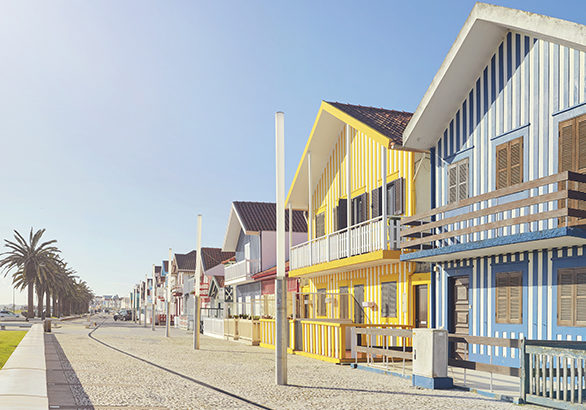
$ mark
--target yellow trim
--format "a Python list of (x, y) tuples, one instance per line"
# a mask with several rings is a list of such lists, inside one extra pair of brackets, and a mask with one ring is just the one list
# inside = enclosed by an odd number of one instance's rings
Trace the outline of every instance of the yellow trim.
[(364, 187), (358, 188), (356, 189), (351, 192), (351, 196), (352, 198), (359, 197), (357, 196), (364, 194), (362, 193), (366, 193), (366, 186), (362, 186)]
[(316, 217), (321, 214), (326, 212), (325, 211), (327, 210), (327, 206), (328, 205), (324, 204), (315, 211), (315, 213), (314, 217)]
[[(389, 183), (399, 178), (400, 177), (399, 172), (400, 171), (395, 171), (397, 172), (394, 172), (387, 174), (387, 183)], [(377, 186), (382, 186), (383, 180), (382, 182), (382, 178), (379, 178), (377, 182)]]
[(380, 250), (372, 252), (328, 262), (321, 263), (298, 269), (295, 269), (289, 272), (289, 277), (298, 277), (314, 273), (318, 273), (322, 271), (348, 269), (354, 265), (363, 263), (367, 263), (388, 260), (399, 260), (401, 253), (399, 250)]

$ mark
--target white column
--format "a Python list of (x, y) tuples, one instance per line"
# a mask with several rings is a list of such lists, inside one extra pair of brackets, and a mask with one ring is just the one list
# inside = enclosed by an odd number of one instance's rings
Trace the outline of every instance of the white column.
[(165, 337), (170, 337), (170, 282), (171, 276), (172, 254), (172, 248), (169, 248), (169, 254), (168, 267), (166, 277), (166, 297), (165, 295), (166, 303), (166, 320)]
[(275, 335), (276, 385), (287, 385), (287, 359), (286, 355), (287, 343), (287, 321), (285, 283), (285, 207), (284, 149), (284, 114), (278, 111), (275, 116), (276, 136), (276, 226), (277, 230), (276, 237), (276, 257), (277, 267), (275, 285), (276, 312), (275, 325)]
[(383, 249), (387, 249), (388, 234), (387, 227), (387, 222), (388, 217), (387, 212), (387, 188), (386, 190), (387, 182), (387, 149), (384, 145), (381, 148), (381, 162), (382, 184), (381, 192), (382, 198), (381, 204), (382, 208), (381, 212), (382, 216), (382, 243)]
[[(308, 176), (308, 234), (309, 240), (313, 239), (313, 218), (312, 195), (312, 187), (311, 164), (311, 152), (307, 152)], [(312, 246), (310, 242), (309, 247), (309, 265), (313, 264), (312, 263)]]
[(200, 213), (197, 218), (198, 222), (197, 235), (197, 246), (196, 265), (194, 277), (194, 324), (193, 328), (194, 332), (193, 341), (193, 349), (200, 349), (200, 305), (201, 303), (200, 294), (202, 267), (201, 242), (202, 216)]
[(155, 331), (155, 305), (156, 287), (155, 270), (155, 266), (153, 263), (152, 268), (152, 279), (151, 300), (151, 327), (152, 331)]
[(350, 230), (352, 219), (352, 212), (351, 189), (351, 128), (347, 123), (345, 128), (346, 136), (346, 182), (347, 204), (347, 226), (348, 238), (347, 242), (348, 250), (347, 257), (351, 256), (351, 239)]
[(143, 327), (146, 327), (147, 323), (147, 311), (148, 313), (147, 307), (147, 303), (148, 297), (147, 299), (148, 283), (148, 278), (146, 273), (145, 275), (145, 280), (144, 291), (145, 289), (144, 296), (144, 300), (143, 307), (144, 305), (145, 315), (143, 325)]

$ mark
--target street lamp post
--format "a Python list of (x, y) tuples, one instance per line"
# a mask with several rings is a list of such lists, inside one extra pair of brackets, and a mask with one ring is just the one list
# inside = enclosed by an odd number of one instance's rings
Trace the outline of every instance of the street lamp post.
[(166, 320), (165, 337), (170, 337), (170, 276), (172, 260), (172, 250), (173, 249), (169, 248), (169, 254), (168, 267), (166, 277), (166, 292), (165, 290), (166, 295), (165, 300), (166, 298)]
[(200, 348), (200, 311), (201, 301), (200, 297), (201, 277), (202, 260), (201, 249), (202, 215), (198, 214), (197, 218), (198, 222), (197, 233), (197, 241), (196, 264), (194, 278), (194, 324), (193, 328), (194, 332), (193, 341), (193, 348), (196, 350)]
[(155, 266), (153, 263), (152, 268), (152, 280), (151, 301), (152, 302), (151, 309), (151, 327), (152, 331), (155, 331), (155, 300), (156, 292), (155, 271)]
[(276, 226), (277, 230), (276, 235), (276, 257), (277, 267), (275, 285), (276, 302), (275, 335), (276, 385), (287, 385), (287, 359), (286, 355), (287, 315), (286, 309), (285, 276), (285, 228), (284, 163), (284, 112), (277, 112), (275, 115), (276, 137)]

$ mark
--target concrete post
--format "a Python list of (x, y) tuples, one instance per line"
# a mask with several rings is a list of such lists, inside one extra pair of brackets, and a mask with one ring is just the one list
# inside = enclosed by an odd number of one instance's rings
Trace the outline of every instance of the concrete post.
[(352, 224), (352, 215), (351, 180), (351, 128), (347, 123), (346, 125), (345, 131), (346, 135), (346, 183), (347, 205), (347, 230), (348, 234), (347, 243), (348, 248), (347, 251), (347, 256), (350, 257), (351, 255), (351, 241), (350, 228)]
[(453, 380), (447, 376), (448, 368), (448, 331), (444, 329), (437, 329), (419, 328), (413, 330), (413, 366), (412, 385), (433, 389), (443, 389), (452, 388), (453, 384)]
[(382, 218), (382, 243), (383, 249), (387, 249), (388, 232), (387, 229), (388, 220), (387, 209), (388, 205), (387, 204), (387, 149), (384, 145), (381, 148), (381, 160), (382, 186), (381, 190), (382, 200), (382, 208), (381, 212)]
[(148, 296), (147, 298), (148, 290), (148, 281), (147, 274), (145, 274), (144, 289), (144, 301), (143, 303), (145, 311), (145, 315), (143, 325), (146, 329), (147, 323), (147, 315), (148, 311), (147, 307), (148, 305)]
[[(308, 231), (308, 240), (311, 240), (313, 237), (313, 222), (312, 191), (312, 187), (311, 164), (311, 152), (307, 152), (308, 174), (308, 219), (307, 223)], [(310, 242), (309, 247), (309, 257), (308, 261), (310, 266), (312, 263), (312, 246)]]
[(201, 302), (200, 295), (202, 262), (201, 247), (202, 216), (200, 213), (197, 217), (198, 222), (197, 233), (197, 247), (196, 262), (194, 282), (194, 324), (193, 329), (194, 333), (193, 340), (193, 348), (197, 350), (200, 348), (200, 308)]
[(276, 365), (275, 367), (276, 385), (287, 385), (287, 320), (285, 286), (284, 287), (285, 277), (285, 199), (284, 186), (285, 188), (284, 173), (284, 114), (280, 112), (275, 113), (276, 137), (276, 226), (277, 230), (276, 235), (276, 258), (277, 266), (275, 286), (276, 311), (275, 326), (275, 355)]

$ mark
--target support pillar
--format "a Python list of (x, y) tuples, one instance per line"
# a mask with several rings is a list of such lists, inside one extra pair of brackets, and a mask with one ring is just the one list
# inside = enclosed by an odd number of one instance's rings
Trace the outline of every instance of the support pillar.
[(197, 235), (197, 244), (196, 265), (194, 277), (194, 324), (193, 329), (194, 333), (193, 338), (193, 348), (197, 351), (200, 347), (200, 312), (201, 300), (200, 295), (202, 263), (201, 246), (202, 215), (200, 213), (197, 218), (198, 222)]
[(381, 191), (382, 199), (381, 203), (382, 208), (381, 212), (382, 218), (382, 243), (383, 249), (388, 249), (387, 245), (388, 241), (388, 219), (387, 210), (388, 206), (387, 201), (388, 200), (387, 193), (387, 149), (384, 145), (381, 148), (381, 162), (382, 184)]
[(352, 209), (351, 186), (351, 161), (352, 157), (351, 152), (351, 129), (350, 125), (346, 124), (345, 132), (346, 140), (346, 183), (347, 205), (347, 214), (348, 250), (347, 256), (350, 257), (351, 255), (351, 233), (350, 228), (352, 225)]
[(172, 248), (169, 248), (169, 253), (168, 268), (166, 276), (166, 291), (165, 289), (166, 297), (165, 296), (166, 303), (166, 320), (165, 337), (170, 337), (170, 278), (171, 274), (172, 256)]

